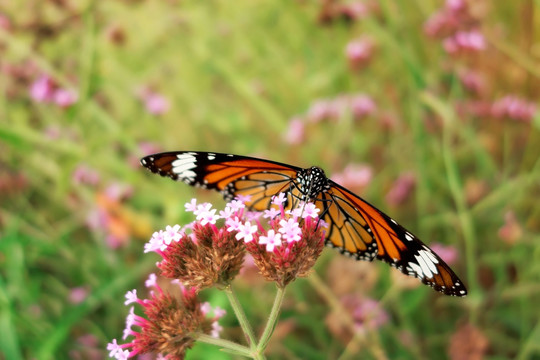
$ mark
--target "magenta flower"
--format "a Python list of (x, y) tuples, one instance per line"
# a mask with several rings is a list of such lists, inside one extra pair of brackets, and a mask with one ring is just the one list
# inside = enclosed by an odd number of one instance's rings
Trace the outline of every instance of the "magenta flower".
[(53, 101), (59, 106), (63, 108), (66, 108), (72, 105), (78, 100), (78, 96), (76, 92), (73, 90), (60, 88), (55, 91), (53, 95)]
[(480, 31), (475, 29), (476, 30), (464, 31), (459, 31), (453, 35), (445, 39), (443, 43), (444, 49), (450, 54), (456, 54), (462, 52), (470, 52), (481, 51), (485, 50), (487, 46), (486, 41), (484, 35)]
[(30, 95), (35, 101), (40, 102), (49, 102), (53, 100), (55, 86), (54, 82), (50, 77), (46, 75), (42, 75), (35, 81), (31, 84), (30, 91)]

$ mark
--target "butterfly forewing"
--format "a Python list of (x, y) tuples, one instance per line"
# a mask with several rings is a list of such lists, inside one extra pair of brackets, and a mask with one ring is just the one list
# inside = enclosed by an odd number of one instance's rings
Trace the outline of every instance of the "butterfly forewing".
[[(331, 182), (332, 196), (337, 204), (344, 202), (350, 204), (354, 209), (353, 213), (348, 210), (348, 214), (353, 214), (352, 218), (358, 217), (364, 220), (369, 228), (368, 232), (376, 242), (376, 257), (388, 263), (405, 274), (419, 278), (422, 282), (447, 295), (465, 296), (467, 292), (464, 286), (457, 276), (444, 261), (427, 246), (415, 236), (400, 225), (394, 220), (367, 202), (336, 183)], [(363, 257), (366, 253), (360, 252), (359, 258)]]

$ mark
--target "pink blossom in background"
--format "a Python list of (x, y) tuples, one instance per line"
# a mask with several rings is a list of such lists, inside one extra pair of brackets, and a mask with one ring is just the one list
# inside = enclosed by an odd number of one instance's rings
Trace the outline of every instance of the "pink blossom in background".
[(104, 192), (107, 197), (112, 201), (119, 201), (124, 200), (132, 196), (134, 190), (131, 185), (123, 184), (115, 182), (107, 186)]
[(345, 51), (346, 56), (350, 67), (354, 70), (360, 69), (368, 64), (372, 57), (374, 49), (374, 43), (372, 39), (368, 37), (364, 37), (351, 41), (347, 45)]
[(146, 109), (150, 114), (157, 115), (161, 115), (165, 113), (169, 110), (170, 106), (169, 102), (163, 95), (155, 93), (151, 93), (144, 98), (144, 102)]
[(331, 109), (330, 101), (324, 99), (320, 99), (313, 102), (310, 107), (307, 114), (307, 119), (311, 122), (316, 123), (327, 119), (330, 117)]
[(506, 117), (511, 119), (528, 123), (533, 119), (536, 113), (536, 105), (532, 103), (513, 95), (508, 95), (494, 102), (491, 108), (491, 112), (494, 117), (498, 118), (502, 118)]
[(89, 292), (87, 288), (82, 286), (80, 287), (73, 288), (70, 290), (69, 297), (69, 301), (73, 304), (77, 304), (83, 302), (87, 297)]
[(457, 249), (455, 247), (451, 246), (446, 246), (440, 243), (433, 243), (428, 246), (436, 253), (436, 254), (440, 256), (441, 259), (449, 265), (451, 265), (455, 263), (457, 259), (458, 255)]
[(290, 122), (286, 133), (284, 137), (287, 143), (293, 145), (297, 145), (303, 142), (305, 135), (305, 125), (302, 119), (298, 117), (294, 117)]
[(408, 197), (411, 193), (414, 188), (416, 181), (415, 175), (411, 172), (407, 172), (400, 175), (394, 182), (391, 188), (386, 195), (385, 199), (387, 203), (391, 205), (396, 206), (404, 202)]
[(0, 29), (7, 31), (11, 29), (11, 22), (8, 17), (5, 14), (1, 14), (0, 12)]
[(142, 102), (147, 112), (153, 115), (161, 115), (167, 112), (170, 108), (170, 104), (166, 97), (153, 90), (147, 86), (140, 86), (136, 91), (136, 95)]
[(498, 235), (506, 244), (512, 245), (516, 243), (522, 237), (523, 233), (522, 227), (517, 220), (514, 211), (507, 211), (504, 216), (504, 224), (499, 228)]
[(486, 90), (486, 85), (484, 77), (479, 72), (469, 69), (467, 70), (460, 71), (458, 75), (461, 82), (465, 88), (469, 91), (473, 93), (480, 94), (484, 93)]
[(373, 114), (377, 109), (377, 107), (374, 101), (370, 96), (363, 94), (359, 94), (353, 96), (350, 100), (350, 105), (352, 114), (355, 119), (359, 119)]
[(85, 184), (94, 186), (98, 184), (100, 180), (99, 173), (95, 170), (83, 164), (79, 164), (72, 174), (72, 181), (77, 184)]
[(52, 100), (54, 96), (54, 89), (55, 85), (53, 81), (50, 77), (46, 75), (42, 75), (30, 85), (30, 94), (31, 98), (38, 102), (48, 102)]
[(341, 185), (347, 188), (351, 188), (356, 189), (360, 188), (362, 189), (369, 185), (373, 177), (373, 172), (372, 168), (368, 165), (364, 164), (349, 164), (343, 171), (332, 176), (332, 180)]
[(364, 298), (354, 295), (346, 295), (341, 300), (345, 308), (352, 312), (352, 319), (354, 323), (356, 332), (363, 334), (378, 329), (389, 321), (389, 316), (380, 303), (370, 298)]
[(443, 46), (446, 52), (450, 54), (457, 54), (463, 52), (469, 52), (482, 51), (486, 49), (487, 45), (484, 35), (478, 30), (472, 30), (470, 31), (460, 31), (446, 38), (443, 42)]
[(369, 15), (370, 11), (369, 7), (362, 1), (354, 1), (352, 2), (348, 2), (344, 4), (339, 8), (338, 12), (342, 15), (349, 19), (353, 20), (353, 21), (365, 18)]
[(63, 108), (66, 108), (72, 105), (78, 100), (78, 96), (76, 92), (73, 90), (60, 88), (55, 91), (53, 95), (53, 101), (59, 106)]
[(455, 13), (458, 12), (466, 10), (467, 6), (465, 0), (446, 0), (445, 4), (445, 8), (450, 11)]

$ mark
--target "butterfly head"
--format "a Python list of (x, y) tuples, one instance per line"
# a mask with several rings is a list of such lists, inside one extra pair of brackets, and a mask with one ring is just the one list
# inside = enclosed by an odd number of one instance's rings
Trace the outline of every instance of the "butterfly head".
[(314, 166), (312, 167), (300, 170), (297, 175), (297, 185), (304, 198), (303, 200), (311, 200), (316, 198), (319, 194), (328, 190), (330, 186), (329, 187), (328, 179), (325, 174), (323, 170), (318, 167)]

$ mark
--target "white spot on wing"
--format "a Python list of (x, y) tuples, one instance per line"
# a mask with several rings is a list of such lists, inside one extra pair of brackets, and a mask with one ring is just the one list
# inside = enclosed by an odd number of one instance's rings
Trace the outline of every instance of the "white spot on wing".
[(405, 238), (409, 241), (411, 241), (415, 238), (408, 232), (405, 233)]
[(419, 255), (415, 255), (415, 258), (420, 266), (421, 270), (422, 277), (424, 277), (431, 278), (433, 274), (432, 273), (430, 269), (430, 266), (426, 262), (423, 257)]
[(196, 174), (193, 170), (196, 166), (196, 159), (194, 155), (196, 153), (186, 153), (177, 155), (178, 159), (172, 162), (172, 172), (176, 174), (181, 178), (187, 180), (193, 180)]
[(207, 157), (210, 161), (215, 159), (216, 155), (213, 153), (209, 153)]

